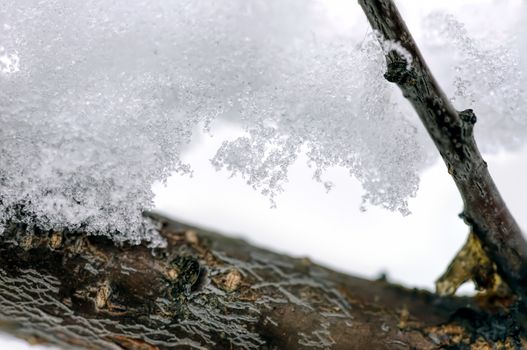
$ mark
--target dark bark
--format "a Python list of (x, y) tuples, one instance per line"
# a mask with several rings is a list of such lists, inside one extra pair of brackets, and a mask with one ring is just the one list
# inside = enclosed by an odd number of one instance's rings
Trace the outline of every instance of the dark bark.
[(457, 186), (464, 202), (464, 210), (461, 216), (479, 238), (486, 252), (496, 265), (499, 273), (514, 292), (525, 301), (527, 297), (527, 244), (518, 225), (505, 204), (496, 186), (478, 149), (473, 134), (473, 128), (477, 118), (471, 109), (457, 112), (436, 81), (421, 54), (416, 44), (392, 0), (358, 0), (362, 7), (373, 29), (378, 32), (382, 44), (384, 40), (390, 40), (398, 43), (412, 56), (411, 69), (400, 53), (392, 50), (386, 54), (387, 66), (386, 79), (397, 84), (405, 97), (411, 103), (434, 142)]
[(165, 223), (161, 232), (168, 242), (168, 248), (149, 249), (145, 245), (116, 247), (110, 239), (69, 232), (44, 232), (13, 224), (0, 243), (0, 324), (18, 336), (38, 342), (49, 342), (60, 346), (99, 349), (346, 349), (440, 349), (445, 347), (483, 349), (487, 346), (505, 344), (511, 349), (521, 349), (525, 337), (513, 314), (497, 306), (494, 313), (485, 313), (474, 300), (466, 298), (441, 298), (428, 292), (405, 289), (382, 280), (368, 281), (331, 271), (304, 259), (295, 259), (257, 248), (244, 242), (160, 218)]

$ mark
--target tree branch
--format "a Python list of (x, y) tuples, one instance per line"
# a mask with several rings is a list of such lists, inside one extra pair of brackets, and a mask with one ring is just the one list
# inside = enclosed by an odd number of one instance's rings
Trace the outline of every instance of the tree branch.
[(393, 50), (386, 54), (387, 66), (386, 79), (398, 85), (404, 96), (412, 104), (440, 153), (461, 194), (464, 204), (464, 210), (461, 216), (481, 241), (486, 252), (496, 265), (499, 273), (515, 293), (526, 302), (527, 298), (527, 244), (518, 225), (508, 209), (487, 169), (487, 165), (480, 154), (473, 135), (473, 128), (477, 118), (471, 109), (460, 112), (456, 111), (431, 73), (407, 27), (392, 0), (358, 0), (373, 29), (378, 32), (381, 45), (387, 40), (399, 43), (412, 58), (411, 67), (400, 52)]
[(442, 298), (427, 292), (405, 289), (382, 280), (369, 281), (328, 270), (305, 259), (295, 259), (260, 249), (243, 242), (158, 217), (164, 223), (161, 233), (168, 241), (168, 247), (151, 249), (143, 245), (116, 247), (110, 239), (71, 232), (48, 232), (13, 224), (0, 240), (0, 326), (23, 338), (54, 344), (67, 348), (156, 350), (167, 349), (428, 349), (456, 348), (471, 345), (491, 348), (499, 343), (518, 350), (527, 344), (525, 335), (512, 316), (498, 312), (490, 315), (469, 298)]

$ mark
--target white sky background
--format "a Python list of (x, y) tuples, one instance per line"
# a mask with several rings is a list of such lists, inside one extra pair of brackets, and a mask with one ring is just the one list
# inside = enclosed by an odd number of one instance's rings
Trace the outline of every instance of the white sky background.
[[(217, 139), (204, 139), (198, 141), (186, 158), (194, 168), (194, 178), (176, 176), (169, 179), (167, 187), (156, 186), (156, 201), (158, 210), (171, 217), (228, 234), (245, 238), (256, 245), (297, 256), (307, 256), (317, 262), (336, 269), (364, 277), (375, 278), (382, 272), (386, 272), (391, 280), (411, 286), (432, 289), (434, 282), (466, 239), (468, 229), (457, 216), (461, 212), (462, 204), (459, 194), (443, 163), (438, 162), (424, 173), (417, 198), (410, 200), (411, 215), (406, 217), (380, 208), (371, 207), (365, 212), (360, 212), (362, 189), (358, 181), (349, 177), (345, 170), (333, 169), (329, 177), (337, 186), (327, 194), (322, 185), (312, 179), (310, 170), (301, 159), (294, 165), (289, 174), (289, 182), (277, 200), (277, 208), (269, 209), (269, 200), (248, 186), (239, 178), (230, 178), (225, 172), (217, 173), (207, 161), (215, 154)], [(509, 206), (525, 230), (527, 223), (523, 198), (527, 198), (527, 185), (521, 186), (527, 167), (527, 150), (518, 153), (487, 157), (490, 169)], [(229, 131), (224, 129), (215, 133), (215, 137), (223, 136)]]
[[(277, 208), (271, 210), (269, 200), (245, 184), (242, 178), (230, 178), (226, 172), (216, 172), (209, 162), (223, 139), (237, 135), (236, 127), (216, 123), (212, 138), (208, 135), (198, 135), (183, 159), (194, 168), (194, 177), (175, 176), (168, 179), (166, 188), (158, 183), (155, 187), (157, 209), (168, 216), (227, 234), (245, 238), (252, 243), (277, 251), (297, 256), (307, 256), (319, 263), (349, 273), (374, 279), (382, 272), (386, 272), (390, 280), (414, 287), (432, 289), (434, 281), (442, 272), (466, 238), (467, 228), (457, 216), (462, 208), (460, 197), (443, 163), (437, 162), (422, 175), (418, 197), (410, 201), (411, 215), (407, 217), (372, 206), (366, 212), (360, 212), (362, 190), (358, 182), (341, 169), (332, 169), (326, 177), (337, 185), (331, 192), (326, 193), (324, 187), (311, 179), (312, 172), (301, 157), (292, 168), (284, 193), (277, 198)], [(420, 1), (400, 0), (396, 2), (418, 43), (420, 39), (419, 23), (424, 16), (433, 10), (443, 9), (453, 14), (471, 30), (486, 31), (490, 35), (511, 20), (517, 20), (519, 11), (527, 11), (527, 6), (520, 1), (446, 0)], [(520, 152), (486, 156), (490, 170), (509, 206), (525, 232), (527, 232), (527, 210), (523, 200), (527, 195), (527, 185), (523, 179), (527, 169), (527, 148)], [(365, 35), (368, 27), (354, 0), (325, 0), (341, 30), (364, 30)], [(18, 341), (0, 336), (0, 349), (37, 349)]]

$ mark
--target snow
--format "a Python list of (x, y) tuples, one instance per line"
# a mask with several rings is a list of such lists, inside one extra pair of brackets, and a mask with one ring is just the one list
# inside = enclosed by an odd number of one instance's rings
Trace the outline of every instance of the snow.
[[(170, 174), (192, 174), (192, 169), (180, 159), (196, 130), (213, 128), (215, 120), (228, 121), (241, 127), (243, 134), (223, 142), (212, 159), (212, 165), (244, 180), (267, 197), (274, 206), (288, 179), (289, 168), (302, 154), (314, 177), (328, 190), (334, 187), (325, 174), (333, 167), (341, 167), (360, 182), (364, 190), (362, 209), (375, 205), (409, 215), (408, 200), (417, 194), (420, 172), (437, 158), (419, 122), (396, 88), (384, 80), (384, 52), (362, 18), (352, 26), (334, 22), (340, 16), (321, 0), (234, 0), (224, 4), (209, 0), (148, 1), (54, 0), (36, 4), (29, 0), (2, 0), (0, 18), (0, 227), (24, 214), (21, 220), (48, 229), (82, 229), (89, 233), (111, 235), (117, 242), (146, 240), (162, 245), (150, 223), (144, 221), (140, 213), (153, 207), (152, 183), (166, 180)], [(526, 122), (519, 115), (525, 101), (516, 42), (502, 42), (494, 49), (482, 49), (454, 18), (438, 15), (427, 20), (457, 24), (448, 28), (435, 27), (423, 50), (452, 51), (450, 41), (460, 46), (460, 53), (448, 65), (459, 67), (451, 83), (456, 104), (475, 108), (482, 126), (475, 132), (488, 136), (489, 149), (498, 144), (520, 145)], [(405, 51), (398, 43), (389, 41), (383, 49)], [(485, 71), (475, 71), (472, 59), (478, 59)], [(360, 11), (355, 4), (346, 11)]]
[[(369, 189), (365, 199), (374, 204), (406, 212), (406, 198), (415, 194), (420, 157), (412, 136), (414, 129), (390, 102), (392, 88), (382, 80), (382, 53), (372, 37), (360, 43), (353, 35), (336, 36), (317, 1), (234, 1), (223, 5), (210, 0), (191, 1), (109, 2), (100, 0), (82, 1), (55, 0), (37, 4), (30, 1), (4, 0), (0, 12), (0, 42), (4, 50), (0, 80), (0, 136), (1, 222), (7, 223), (23, 211), (25, 221), (47, 229), (82, 229), (95, 234), (110, 234), (118, 241), (156, 240), (141, 217), (141, 211), (152, 208), (152, 184), (174, 172), (190, 173), (190, 169), (178, 160), (196, 125), (208, 124), (217, 117), (234, 119), (245, 128), (247, 136), (224, 145), (213, 161), (213, 165), (246, 175), (249, 183), (273, 199), (287, 180), (287, 170), (302, 148), (307, 147), (317, 180), (328, 166), (343, 165)], [(396, 132), (395, 137), (384, 137), (388, 131)]]
[(15, 73), (19, 71), (20, 70), (19, 65), (19, 57), (17, 53), (16, 52), (10, 53), (6, 52), (5, 48), (0, 46), (0, 73), (9, 74)]

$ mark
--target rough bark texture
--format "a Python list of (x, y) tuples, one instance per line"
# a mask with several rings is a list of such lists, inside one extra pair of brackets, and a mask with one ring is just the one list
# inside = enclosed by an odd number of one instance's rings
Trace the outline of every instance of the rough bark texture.
[(464, 298), (440, 298), (428, 292), (405, 289), (382, 280), (368, 281), (331, 271), (303, 259), (295, 259), (257, 248), (246, 243), (158, 217), (163, 223), (162, 233), (168, 241), (168, 248), (153, 250), (142, 245), (117, 247), (109, 239), (68, 232), (45, 232), (13, 224), (0, 243), (0, 324), (18, 336), (38, 342), (47, 342), (61, 346), (95, 349), (355, 349), (484, 349), (502, 345), (512, 349), (521, 349), (525, 338), (513, 312), (505, 312), (500, 304), (508, 304), (507, 300), (493, 301), (494, 313), (485, 313), (475, 300)]
[(386, 56), (388, 70), (385, 75), (388, 81), (396, 83), (413, 106), (434, 142), (447, 166), (449, 172), (452, 176), (464, 201), (464, 210), (461, 216), (481, 241), (486, 252), (496, 265), (499, 273), (511, 288), (521, 298), (527, 301), (527, 244), (518, 225), (505, 204), (488, 171), (487, 166), (480, 153), (473, 136), (473, 128), (477, 118), (472, 110), (456, 111), (433, 76), (392, 0), (358, 0), (362, 7), (373, 29), (377, 31), (382, 45), (385, 39), (399, 43), (412, 57), (411, 68), (402, 56), (397, 51), (390, 51)]

